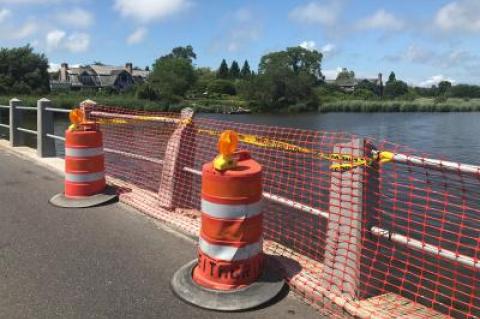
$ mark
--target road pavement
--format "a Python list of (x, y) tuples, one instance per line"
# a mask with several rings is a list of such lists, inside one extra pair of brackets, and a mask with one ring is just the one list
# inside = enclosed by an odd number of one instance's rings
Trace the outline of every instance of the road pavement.
[(51, 206), (48, 202), (49, 198), (63, 189), (61, 176), (29, 160), (21, 158), (0, 146), (0, 318), (10, 319), (23, 318), (67, 319), (72, 318), (194, 318), (198, 319), (207, 318), (320, 318), (319, 314), (310, 307), (287, 294), (268, 307), (241, 313), (222, 313), (203, 310), (186, 304), (175, 297), (169, 287), (170, 278), (178, 268), (195, 257), (195, 246), (192, 241), (170, 231), (152, 219), (118, 203), (102, 207), (86, 209), (62, 209)]

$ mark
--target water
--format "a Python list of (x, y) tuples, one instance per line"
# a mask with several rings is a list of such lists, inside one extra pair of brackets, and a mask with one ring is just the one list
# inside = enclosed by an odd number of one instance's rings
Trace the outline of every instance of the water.
[(379, 140), (385, 140), (410, 147), (423, 153), (427, 153), (454, 161), (472, 164), (480, 165), (480, 113), (303, 113), (299, 114), (244, 114), (240, 115), (212, 114), (202, 114), (198, 116), (218, 119), (235, 121), (247, 123), (320, 130), (349, 132), (364, 137), (369, 137)]
[[(407, 146), (416, 149), (422, 153), (428, 153), (434, 156), (465, 163), (480, 165), (480, 113), (325, 113), (303, 113), (299, 114), (249, 114), (237, 115), (215, 114), (201, 114), (197, 116), (247, 123), (320, 130), (349, 132), (364, 137), (371, 137), (377, 140), (385, 140)], [(59, 113), (55, 120), (55, 134), (63, 136), (63, 132), (68, 126), (67, 117)], [(25, 119), (24, 128), (36, 129), (35, 118), (33, 114)], [(26, 136), (26, 141), (29, 146), (35, 147), (35, 136)], [(0, 135), (5, 135), (7, 130), (0, 128)], [(58, 150), (63, 147), (59, 144)]]

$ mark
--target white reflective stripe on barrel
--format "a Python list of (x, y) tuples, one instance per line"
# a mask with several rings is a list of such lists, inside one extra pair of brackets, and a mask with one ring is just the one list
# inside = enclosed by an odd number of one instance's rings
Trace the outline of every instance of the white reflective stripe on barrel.
[(262, 212), (262, 202), (261, 200), (255, 203), (250, 204), (234, 205), (218, 204), (210, 202), (202, 198), (201, 205), (201, 211), (205, 214), (215, 218), (238, 219), (243, 219), (251, 217), (258, 215)]
[(65, 180), (71, 182), (80, 182), (78, 183), (85, 182), (91, 182), (100, 180), (105, 177), (104, 176), (105, 174), (102, 170), (102, 172), (87, 174), (81, 174), (65, 173)]
[(102, 146), (98, 148), (65, 148), (65, 156), (74, 157), (91, 157), (95, 156), (102, 155), (104, 154)]
[(258, 242), (241, 247), (237, 247), (224, 245), (220, 245), (212, 244), (200, 237), (199, 240), (199, 247), (201, 251), (210, 257), (218, 260), (227, 261), (238, 261), (247, 259), (255, 256), (262, 252), (262, 245), (263, 241), (261, 238)]

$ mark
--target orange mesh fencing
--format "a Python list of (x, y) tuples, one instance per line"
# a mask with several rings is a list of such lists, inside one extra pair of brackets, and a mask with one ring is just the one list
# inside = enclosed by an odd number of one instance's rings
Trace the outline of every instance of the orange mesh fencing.
[(386, 318), (480, 318), (480, 171), (477, 167), (445, 161), (431, 160), (432, 156), (389, 142), (362, 138), (345, 133), (304, 130), (248, 124), (194, 117), (188, 111), (181, 114), (134, 111), (101, 106), (88, 111), (90, 118), (99, 121), (104, 137), (107, 177), (122, 190), (121, 200), (159, 219), (192, 235), (198, 235), (200, 201), (201, 165), (216, 156), (218, 135), (225, 129), (235, 130), (240, 136), (240, 148), (248, 150), (264, 168), (264, 250), (282, 263), (284, 274), (292, 289), (322, 312), (333, 317)]

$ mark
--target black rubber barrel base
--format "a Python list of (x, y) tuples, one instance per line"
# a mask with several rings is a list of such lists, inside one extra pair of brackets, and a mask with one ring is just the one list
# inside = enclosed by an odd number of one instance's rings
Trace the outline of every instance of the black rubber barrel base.
[(273, 259), (266, 262), (263, 274), (257, 281), (247, 287), (231, 291), (221, 291), (204, 288), (193, 281), (192, 274), (194, 269), (197, 264), (197, 260), (193, 260), (179, 269), (174, 275), (171, 281), (171, 287), (174, 293), (181, 299), (198, 307), (212, 310), (223, 311), (238, 311), (252, 309), (264, 304), (271, 300), (280, 293), (285, 283), (279, 272), (278, 267), (274, 267)]
[(85, 208), (97, 206), (111, 202), (114, 202), (118, 197), (116, 190), (108, 186), (103, 193), (91, 196), (84, 197), (80, 198), (70, 198), (66, 197), (63, 193), (57, 194), (50, 199), (49, 201), (53, 206), (65, 208)]

